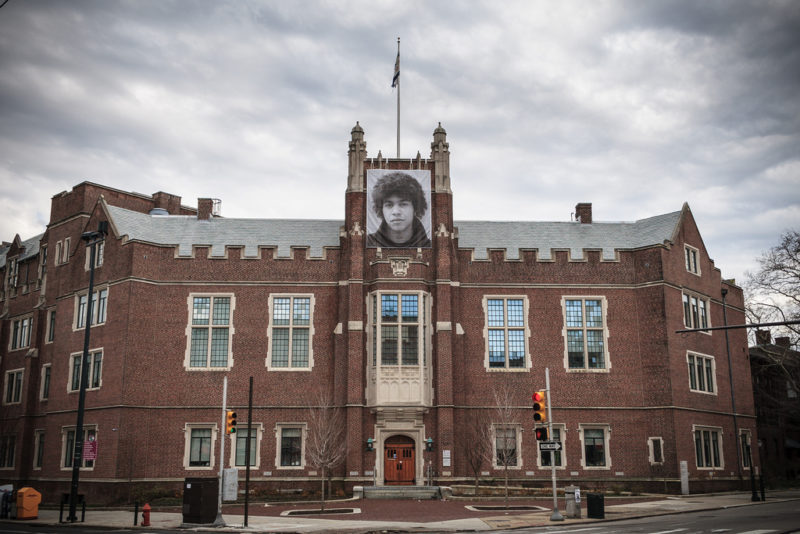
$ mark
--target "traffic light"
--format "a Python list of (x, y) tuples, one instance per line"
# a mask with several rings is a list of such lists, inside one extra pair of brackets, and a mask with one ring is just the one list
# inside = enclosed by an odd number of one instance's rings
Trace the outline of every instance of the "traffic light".
[(547, 427), (541, 427), (535, 429), (535, 437), (537, 441), (547, 441), (548, 439), (548, 431)]
[(228, 410), (226, 416), (226, 434), (231, 434), (236, 433), (237, 416), (236, 411)]
[(532, 396), (534, 413), (533, 418), (535, 423), (545, 423), (547, 419), (547, 395), (545, 390), (535, 392)]

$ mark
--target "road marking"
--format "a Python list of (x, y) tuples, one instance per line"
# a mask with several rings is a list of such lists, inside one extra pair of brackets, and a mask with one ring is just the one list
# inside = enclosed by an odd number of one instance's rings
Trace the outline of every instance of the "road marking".
[(684, 528), (680, 528), (678, 529), (669, 530), (665, 531), (662, 531), (650, 533), (651, 534), (669, 534), (677, 532), (681, 532), (689, 529)]
[(772, 529), (761, 529), (759, 530), (755, 530), (743, 532), (739, 533), (741, 534), (767, 534), (777, 532), (776, 530)]

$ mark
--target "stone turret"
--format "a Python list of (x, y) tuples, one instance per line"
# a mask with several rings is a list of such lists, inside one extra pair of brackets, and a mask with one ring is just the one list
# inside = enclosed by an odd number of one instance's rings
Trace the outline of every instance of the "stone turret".
[(431, 144), (431, 158), (434, 162), (435, 182), (435, 192), (440, 192), (451, 193), (449, 169), (449, 145), (446, 141), (446, 131), (439, 123), (433, 134), (433, 141)]
[(351, 131), (351, 140), (349, 144), (348, 158), (348, 183), (347, 192), (356, 191), (360, 192), (365, 190), (364, 171), (364, 167), (363, 163), (367, 156), (366, 147), (366, 143), (364, 140), (364, 131), (358, 122)]

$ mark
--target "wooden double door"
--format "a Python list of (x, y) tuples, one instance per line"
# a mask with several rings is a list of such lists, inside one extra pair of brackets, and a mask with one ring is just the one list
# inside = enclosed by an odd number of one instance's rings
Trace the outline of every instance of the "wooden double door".
[(404, 436), (393, 436), (386, 440), (384, 446), (384, 483), (387, 485), (414, 485), (415, 481), (415, 444), (412, 438)]

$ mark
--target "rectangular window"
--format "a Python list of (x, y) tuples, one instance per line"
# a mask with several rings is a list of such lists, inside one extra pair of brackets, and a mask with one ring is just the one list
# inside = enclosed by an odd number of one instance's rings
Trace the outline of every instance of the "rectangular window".
[(18, 369), (16, 370), (12, 370), (5, 373), (5, 394), (3, 400), (3, 404), (17, 404), (21, 402), (21, 397), (24, 374), (24, 369)]
[(526, 354), (525, 301), (523, 297), (486, 297), (484, 303), (486, 313), (488, 368), (511, 369), (526, 369)]
[(649, 459), (651, 465), (656, 465), (663, 464), (664, 460), (663, 455), (663, 439), (659, 437), (652, 437), (648, 439)]
[(495, 468), (512, 467), (516, 467), (518, 463), (518, 429), (514, 427), (495, 426)]
[(232, 365), (231, 358), (231, 337), (233, 329), (232, 320), (233, 296), (190, 296), (191, 309), (190, 314), (190, 330), (188, 358), (188, 367), (192, 369), (217, 369), (226, 368)]
[(708, 306), (708, 300), (696, 295), (684, 293), (682, 295), (684, 314), (684, 323), (687, 328), (705, 328), (709, 327)]
[(742, 466), (745, 469), (750, 469), (751, 465), (752, 458), (751, 443), (751, 438), (750, 431), (746, 430), (740, 430), (740, 438)]
[(34, 448), (33, 469), (41, 469), (43, 464), (44, 450), (44, 441), (45, 437), (44, 430), (36, 430), (34, 438)]
[(6, 435), (4, 436), (0, 436), (0, 468), (13, 468), (15, 464), (14, 462), (15, 458), (15, 436), (11, 435)]
[(15, 258), (8, 261), (8, 280), (9, 288), (12, 290), (18, 286), (19, 279), (18, 268), (18, 262)]
[(280, 467), (301, 467), (303, 459), (302, 456), (302, 439), (303, 429), (300, 427), (282, 427), (280, 430)]
[[(246, 466), (246, 450), (248, 438), (248, 431), (245, 424), (245, 428), (238, 429), (235, 435), (235, 466), (240, 467)], [(257, 461), (258, 445), (258, 430), (254, 425), (252, 428), (252, 434), (250, 437), (250, 466), (253, 467), (258, 465)]]
[[(62, 469), (72, 469), (75, 455), (76, 434), (76, 430), (73, 426), (72, 428), (64, 428), (62, 431)], [(93, 441), (97, 438), (96, 427), (85, 427), (83, 430), (82, 442), (85, 446), (85, 441)], [(81, 469), (93, 469), (95, 461), (82, 458), (81, 465)]]
[(698, 257), (699, 253), (697, 249), (688, 245), (685, 245), (685, 262), (686, 270), (691, 273), (696, 274), (700, 274), (698, 263)]
[(605, 303), (603, 298), (579, 298), (565, 297), (563, 301), (564, 309), (567, 352), (567, 364), (569, 369), (607, 369), (607, 364), (605, 341)]
[(687, 358), (690, 390), (707, 393), (715, 393), (715, 361), (713, 357), (698, 354), (688, 353)]
[[(540, 465), (543, 467), (550, 467), (554, 465), (557, 467), (562, 467), (562, 451), (544, 451), (540, 450), (540, 456), (541, 460)], [(561, 442), (562, 429), (554, 425), (550, 440)]]
[[(98, 389), (102, 383), (102, 366), (103, 354), (102, 350), (97, 350), (89, 353), (88, 361), (89, 365), (88, 369), (88, 374), (87, 389)], [(69, 387), (69, 391), (78, 391), (80, 388), (80, 384), (82, 368), (83, 353), (71, 355)]]
[(722, 469), (721, 450), (721, 429), (713, 428), (695, 427), (694, 433), (696, 454), (696, 464), (699, 469)]
[(582, 428), (584, 466), (588, 468), (593, 467), (607, 467), (611, 464), (607, 454), (607, 438), (608, 434), (605, 428)]
[(423, 293), (375, 293), (370, 300), (371, 309), (371, 345), (373, 366), (378, 362), (383, 366), (418, 366), (425, 363), (425, 339), (426, 331), (424, 326), (426, 301)]
[[(95, 248), (95, 268), (101, 267), (103, 265), (104, 253), (104, 241), (100, 241)], [(87, 246), (86, 252), (85, 263), (84, 268), (88, 271), (90, 267), (89, 265), (91, 256), (91, 252)]]
[(295, 296), (283, 296), (271, 295), (270, 340), (268, 369), (298, 369), (309, 370), (313, 364), (311, 343), (313, 328), (313, 296), (309, 295)]
[(54, 341), (55, 329), (56, 309), (51, 309), (48, 314), (47, 335), (46, 342), (51, 343)]
[(44, 364), (42, 368), (40, 399), (42, 400), (46, 400), (49, 398), (49, 394), (51, 377), (51, 364)]
[(55, 247), (55, 256), (54, 261), (55, 265), (59, 265), (62, 263), (63, 247), (63, 242), (61, 241), (57, 241)]
[(211, 466), (211, 444), (212, 432), (211, 428), (190, 428), (190, 435), (189, 462), (189, 467), (207, 467)]
[(26, 317), (11, 321), (11, 340), (10, 349), (13, 350), (25, 348), (30, 346), (32, 329), (32, 317)]
[(47, 268), (47, 257), (48, 247), (43, 245), (40, 249), (40, 256), (39, 273), (38, 280), (40, 286), (46, 276)]
[[(93, 292), (91, 304), (92, 304), (92, 325), (102, 324), (106, 322), (108, 291), (107, 287)], [(87, 305), (88, 299), (87, 294), (77, 296), (76, 323), (76, 329), (84, 328), (86, 323)]]

